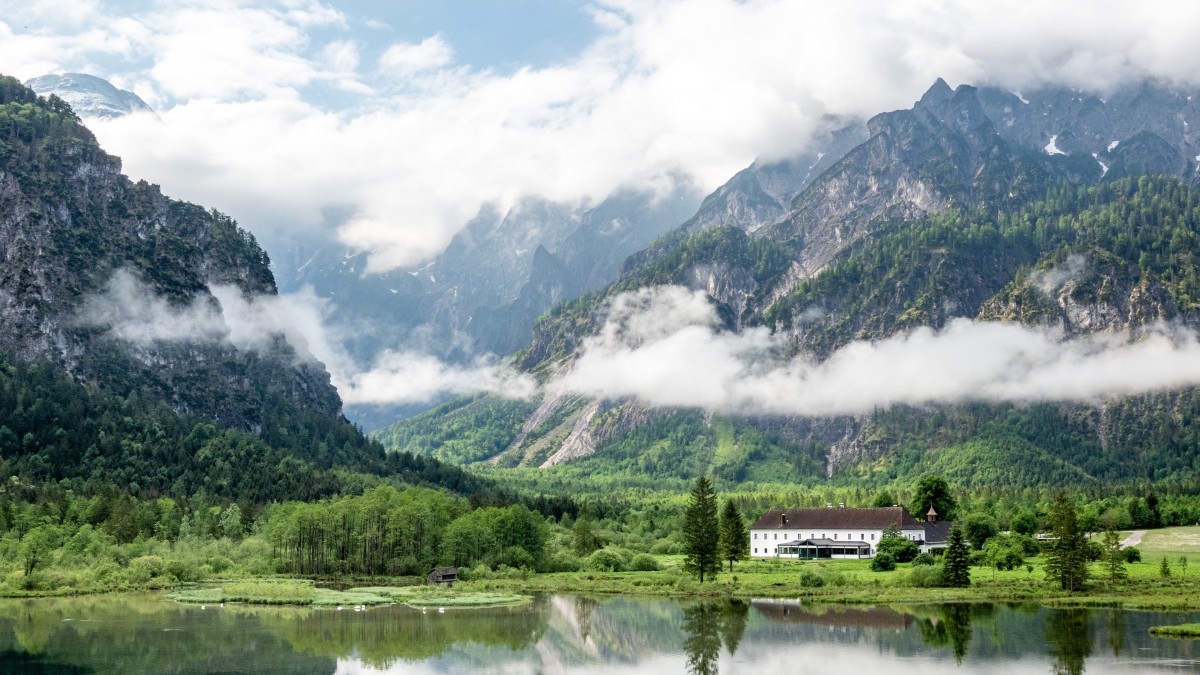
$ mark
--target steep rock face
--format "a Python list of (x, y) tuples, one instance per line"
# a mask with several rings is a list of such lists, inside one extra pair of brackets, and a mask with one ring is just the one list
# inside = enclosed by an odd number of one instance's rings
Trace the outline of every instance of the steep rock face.
[(714, 263), (707, 265), (700, 265), (690, 268), (685, 285), (690, 288), (702, 291), (723, 305), (732, 309), (735, 321), (745, 313), (750, 304), (753, 295), (760, 287), (751, 272), (741, 267), (730, 266), (724, 263)]
[(1001, 199), (1028, 199), (1033, 190), (1051, 171), (1046, 162), (1006, 141), (997, 131), (980, 104), (977, 89), (964, 85), (953, 91), (940, 79), (911, 110), (880, 114), (868, 122), (869, 139), (852, 150), (793, 200), (789, 216), (761, 232), (766, 236), (788, 243), (797, 250), (797, 262), (809, 277), (819, 272), (836, 254), (873, 230), (883, 220), (902, 220), (940, 212), (953, 206), (969, 208), (990, 205)]
[(1200, 118), (1200, 107), (1191, 94), (1156, 82), (1148, 81), (1101, 95), (1064, 88), (1044, 88), (1021, 95), (992, 88), (980, 88), (980, 103), (1000, 134), (1022, 147), (1058, 152), (1067, 157), (1092, 157), (1101, 163), (1110, 165), (1120, 153), (1120, 149), (1142, 133), (1156, 137), (1171, 156), (1176, 170), (1167, 173), (1192, 181), (1197, 178), (1184, 165), (1196, 155)]
[(0, 349), (26, 360), (50, 362), (64, 367), (79, 380), (93, 382), (108, 392), (168, 402), (176, 411), (194, 413), (245, 430), (259, 430), (271, 404), (285, 404), (321, 415), (339, 415), (340, 402), (322, 366), (303, 360), (280, 336), (255, 351), (240, 351), (218, 336), (185, 339), (187, 327), (175, 326), (180, 333), (134, 342), (115, 337), (102, 325), (84, 325), (78, 314), (88, 299), (101, 294), (118, 271), (130, 271), (146, 285), (146, 295), (134, 301), (147, 304), (163, 298), (173, 307), (220, 304), (210, 291), (215, 285), (232, 286), (247, 297), (276, 292), (266, 256), (251, 236), (222, 214), (164, 197), (155, 185), (131, 182), (121, 174), (119, 159), (106, 155), (69, 109), (42, 99), (10, 80), (0, 82), (0, 191), (0, 321), (7, 327), (0, 336)]
[(1035, 273), (1024, 279), (1012, 283), (982, 306), (978, 317), (983, 320), (1016, 321), (1032, 326), (1048, 326), (1060, 328), (1067, 337), (1103, 333), (1122, 333), (1136, 336), (1146, 327), (1181, 317), (1181, 312), (1170, 292), (1154, 274), (1140, 274), (1137, 268), (1106, 251), (1092, 251), (1085, 255), (1075, 255), (1060, 266), (1044, 262)]
[(803, 152), (799, 156), (771, 162), (756, 162), (733, 176), (730, 180), (704, 199), (696, 214), (681, 227), (690, 235), (717, 227), (735, 227), (752, 233), (786, 215), (793, 199), (818, 177), (868, 137), (867, 125), (858, 120), (838, 129), (816, 143), (820, 149)]

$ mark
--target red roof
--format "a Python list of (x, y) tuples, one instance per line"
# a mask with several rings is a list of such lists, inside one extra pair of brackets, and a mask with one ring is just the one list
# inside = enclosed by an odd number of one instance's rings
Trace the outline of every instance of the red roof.
[(915, 519), (901, 506), (878, 508), (818, 508), (796, 509), (771, 509), (753, 523), (751, 529), (872, 529), (881, 530), (893, 525), (902, 530), (924, 529), (925, 524)]

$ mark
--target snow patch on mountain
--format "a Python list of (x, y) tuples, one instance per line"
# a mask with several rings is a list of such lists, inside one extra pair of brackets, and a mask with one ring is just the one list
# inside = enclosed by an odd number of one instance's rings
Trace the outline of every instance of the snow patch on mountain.
[(24, 83), (40, 95), (44, 96), (54, 94), (68, 103), (77, 115), (83, 118), (114, 118), (138, 112), (155, 112), (142, 99), (132, 92), (118, 88), (102, 78), (78, 73), (47, 74), (29, 80)]

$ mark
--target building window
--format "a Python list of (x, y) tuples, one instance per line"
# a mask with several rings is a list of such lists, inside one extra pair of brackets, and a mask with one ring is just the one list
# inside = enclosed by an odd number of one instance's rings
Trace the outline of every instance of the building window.
[(875, 534), (873, 533), (871, 533), (870, 538), (873, 542), (875, 538)]
[(754, 539), (756, 540), (758, 539), (758, 535), (756, 532), (754, 535)]
[(778, 533), (775, 533), (774, 535), (774, 539), (777, 540), (778, 540)]
[(835, 533), (833, 538), (836, 540), (838, 539), (838, 533)]

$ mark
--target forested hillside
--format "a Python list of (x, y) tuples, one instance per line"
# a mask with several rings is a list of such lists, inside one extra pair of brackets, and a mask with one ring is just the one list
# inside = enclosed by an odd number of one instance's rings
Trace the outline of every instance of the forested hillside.
[[(25, 485), (60, 484), (85, 495), (115, 490), (133, 496), (257, 504), (286, 499), (311, 499), (360, 490), (380, 482), (437, 486), (465, 495), (497, 495), (491, 484), (432, 459), (405, 453), (387, 454), (340, 414), (341, 403), (323, 367), (275, 333), (250, 346), (233, 344), (229, 325), (189, 326), (189, 317), (223, 319), (215, 287), (233, 288), (247, 303), (276, 293), (267, 257), (251, 235), (221, 213), (164, 197), (154, 185), (130, 182), (66, 104), (54, 97), (40, 98), (11, 78), (0, 79), (0, 313), (5, 328), (0, 337), (0, 475)], [(135, 279), (135, 294), (100, 303), (119, 278)], [(124, 317), (144, 323), (122, 333), (116, 322)]]

